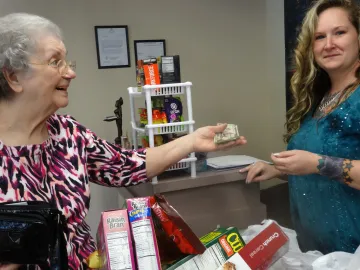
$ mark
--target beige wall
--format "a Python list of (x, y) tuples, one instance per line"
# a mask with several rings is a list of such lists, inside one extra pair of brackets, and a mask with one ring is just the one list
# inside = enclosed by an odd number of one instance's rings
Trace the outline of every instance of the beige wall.
[[(100, 136), (111, 141), (116, 137), (115, 123), (102, 122), (104, 116), (113, 114), (115, 100), (121, 96), (124, 98), (124, 130), (129, 130), (129, 109), (126, 88), (135, 83), (133, 39), (166, 39), (167, 50), (168, 54), (180, 54), (183, 81), (193, 81), (193, 109), (197, 127), (220, 122), (234, 123), (239, 125), (241, 133), (247, 137), (249, 142), (247, 146), (230, 152), (251, 155), (267, 160), (270, 152), (277, 152), (284, 148), (281, 138), (283, 129), (285, 106), (285, 88), (283, 0), (180, 0), (175, 1), (157, 0), (153, 1), (143, 0), (63, 0), (59, 1), (39, 0), (0, 0), (0, 16), (13, 12), (26, 12), (39, 14), (52, 20), (63, 29), (69, 57), (77, 60), (77, 78), (72, 84), (70, 91), (71, 104), (62, 112), (69, 113)], [(128, 25), (129, 30), (131, 61), (132, 68), (98, 70), (97, 65), (94, 31), (94, 25)], [(91, 210), (88, 219), (94, 234), (99, 218), (100, 211), (118, 206), (116, 190), (93, 185)]]

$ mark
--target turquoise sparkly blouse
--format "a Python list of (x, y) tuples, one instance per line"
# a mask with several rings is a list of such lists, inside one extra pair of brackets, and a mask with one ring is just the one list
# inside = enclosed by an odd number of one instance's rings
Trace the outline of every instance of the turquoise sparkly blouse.
[[(299, 176), (289, 175), (289, 185), (291, 214), (295, 229), (298, 235), (299, 244), (303, 251), (318, 250), (325, 254), (336, 251), (343, 251), (353, 253), (360, 244), (360, 191), (339, 182), (317, 174)], [(311, 112), (304, 119), (299, 130), (291, 139), (288, 145), (288, 150), (303, 150), (319, 154), (356, 160), (360, 160), (360, 87), (358, 87), (349, 97), (334, 110), (326, 116), (320, 119), (314, 119)]]

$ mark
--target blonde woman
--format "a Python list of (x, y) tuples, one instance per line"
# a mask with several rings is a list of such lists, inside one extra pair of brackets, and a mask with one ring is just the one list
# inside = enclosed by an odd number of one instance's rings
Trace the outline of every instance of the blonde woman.
[(291, 214), (302, 250), (318, 250), (326, 254), (335, 251), (354, 252), (360, 244), (360, 119), (359, 32), (359, 9), (355, 1), (335, 0), (321, 0), (314, 3), (305, 16), (295, 52), (296, 70), (291, 81), (291, 86), (294, 103), (287, 116), (285, 140), (288, 144), (288, 151), (270, 155), (274, 166), (259, 162), (243, 170), (248, 171), (247, 182), (262, 181), (278, 177), (288, 179), (290, 192)]

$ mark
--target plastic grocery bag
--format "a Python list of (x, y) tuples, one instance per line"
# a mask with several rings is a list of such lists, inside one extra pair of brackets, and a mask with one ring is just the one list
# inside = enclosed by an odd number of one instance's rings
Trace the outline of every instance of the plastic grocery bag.
[(334, 252), (323, 256), (314, 261), (312, 265), (313, 266), (313, 270), (360, 270), (360, 245), (354, 254), (343, 252)]
[[(298, 245), (296, 231), (286, 228), (280, 226), (282, 230), (286, 233), (289, 238), (289, 251), (273, 265), (268, 270), (344, 270), (360, 270), (360, 246), (354, 254), (342, 252), (335, 252), (325, 255), (318, 251), (309, 251), (305, 253), (302, 253)], [(268, 225), (273, 220), (264, 220), (261, 224), (249, 226), (246, 230), (240, 232), (242, 237), (247, 244), (250, 241)]]
[[(285, 269), (292, 270), (312, 270), (312, 263), (323, 254), (319, 252), (314, 252), (302, 253), (298, 245), (296, 232), (294, 230), (290, 229), (280, 226), (283, 231), (285, 232), (289, 239), (289, 251), (273, 265), (268, 270), (281, 270)], [(268, 225), (273, 220), (264, 220), (261, 224), (257, 225), (253, 225), (249, 226), (245, 231), (240, 232), (242, 237), (247, 244), (250, 241)]]
[(285, 270), (283, 269), (292, 270), (313, 270), (313, 268), (312, 263), (322, 256), (322, 253), (321, 253), (317, 251), (312, 251), (305, 253), (290, 251), (289, 251), (272, 266), (268, 269), (271, 270)]

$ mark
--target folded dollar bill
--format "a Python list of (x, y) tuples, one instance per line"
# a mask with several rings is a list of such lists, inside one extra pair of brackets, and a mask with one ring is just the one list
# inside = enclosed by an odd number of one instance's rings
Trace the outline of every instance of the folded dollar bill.
[(217, 133), (214, 138), (214, 143), (217, 144), (225, 143), (236, 140), (240, 137), (237, 125), (233, 124), (228, 124), (225, 130), (221, 133)]

